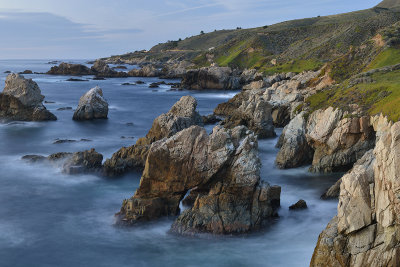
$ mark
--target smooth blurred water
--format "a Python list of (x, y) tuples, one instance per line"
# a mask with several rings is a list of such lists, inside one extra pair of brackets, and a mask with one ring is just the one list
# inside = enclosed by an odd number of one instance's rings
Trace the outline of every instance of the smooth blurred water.
[[(210, 114), (216, 106), (232, 97), (237, 92), (209, 91), (205, 92), (191, 91), (168, 91), (169, 87), (163, 85), (155, 90), (147, 87), (159, 78), (132, 78), (82, 82), (66, 82), (71, 77), (40, 75), (24, 75), (33, 79), (39, 84), (46, 101), (56, 102), (45, 106), (59, 118), (54, 122), (28, 122), (0, 124), (0, 266), (205, 266), (308, 266), (319, 234), (336, 212), (336, 201), (323, 201), (319, 199), (324, 190), (337, 180), (338, 175), (317, 175), (308, 173), (307, 168), (279, 171), (274, 166), (277, 138), (259, 141), (261, 159), (263, 164), (262, 177), (268, 182), (282, 186), (280, 217), (262, 232), (236, 237), (215, 237), (193, 238), (181, 237), (167, 233), (174, 218), (131, 228), (114, 227), (114, 213), (119, 210), (122, 200), (131, 196), (139, 185), (140, 173), (131, 173), (119, 179), (104, 179), (91, 175), (68, 176), (63, 174), (56, 168), (44, 165), (30, 165), (20, 160), (21, 156), (28, 154), (46, 155), (62, 151), (73, 152), (93, 148), (108, 158), (121, 147), (134, 144), (137, 138), (145, 135), (155, 117), (167, 111), (182, 95), (193, 95), (198, 101), (198, 109), (202, 115)], [(110, 105), (109, 120), (93, 122), (72, 122), (73, 110), (57, 111), (62, 107), (76, 108), (80, 96), (96, 85), (100, 86)], [(0, 60), (0, 82), (3, 88), (7, 70), (18, 72), (29, 68), (35, 72), (46, 72), (51, 66), (45, 61)], [(289, 212), (288, 207), (300, 199), (305, 199), (310, 209), (303, 211)], [(56, 138), (79, 140), (83, 138), (92, 141), (61, 144), (52, 144)], [(145, 85), (121, 86), (126, 82), (132, 82), (143, 80)], [(122, 140), (121, 136), (135, 138)]]

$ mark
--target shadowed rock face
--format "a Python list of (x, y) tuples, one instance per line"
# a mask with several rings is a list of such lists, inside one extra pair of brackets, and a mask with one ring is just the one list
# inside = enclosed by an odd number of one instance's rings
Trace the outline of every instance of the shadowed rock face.
[(84, 75), (93, 75), (94, 73), (87, 67), (83, 65), (79, 64), (71, 64), (62, 62), (59, 66), (53, 66), (47, 73), (47, 74), (54, 75), (75, 75), (79, 76)]
[(100, 87), (96, 86), (90, 90), (81, 97), (77, 108), (73, 115), (73, 119), (78, 121), (98, 119), (107, 119), (108, 113), (108, 105), (107, 101), (103, 97), (103, 93)]
[(230, 130), (218, 127), (214, 128), (213, 132), (209, 137), (204, 128), (197, 126), (192, 126), (167, 139), (160, 140), (152, 144), (149, 152), (139, 188), (131, 199), (124, 201), (119, 216), (122, 223), (132, 224), (142, 221), (152, 220), (165, 216), (175, 216), (179, 214), (179, 204), (187, 192), (191, 189), (200, 187), (209, 191), (198, 195), (192, 208), (182, 213), (172, 226), (172, 231), (183, 234), (192, 234), (202, 232), (219, 234), (242, 233), (258, 229), (272, 216), (276, 214), (275, 210), (279, 204), (280, 188), (270, 186), (260, 181), (260, 161), (258, 157), (257, 138), (243, 126)]
[(45, 108), (42, 102), (45, 96), (41, 95), (41, 91), (36, 82), (31, 79), (25, 79), (24, 76), (17, 74), (11, 74), (7, 76), (4, 90), (0, 95), (0, 118), (8, 120), (37, 121), (56, 120), (57, 118)]
[(140, 69), (135, 69), (131, 70), (128, 72), (128, 76), (135, 77), (157, 77), (161, 75), (161, 71), (158, 70), (155, 66), (151, 65), (147, 65)]
[(400, 266), (400, 220), (398, 215), (400, 211), (398, 194), (400, 171), (399, 166), (400, 162), (400, 123), (396, 123), (387, 130), (379, 139), (373, 152), (367, 153), (360, 163), (355, 166), (351, 172), (343, 176), (340, 191), (338, 210), (338, 214), (329, 224), (325, 230), (321, 233), (310, 265), (315, 266)]
[(199, 90), (204, 89), (230, 90), (241, 89), (240, 77), (234, 74), (231, 68), (227, 67), (208, 67), (204, 68), (189, 70), (184, 74), (183, 73), (183, 78), (181, 83), (181, 87), (187, 89)]
[(169, 112), (161, 115), (155, 119), (151, 128), (145, 137), (139, 138), (134, 146), (124, 147), (115, 153), (113, 155), (111, 159), (107, 159), (104, 165), (104, 171), (107, 176), (114, 176), (122, 174), (130, 170), (137, 169), (141, 169), (144, 167), (149, 148), (152, 143), (163, 138), (168, 138), (182, 130), (194, 125), (203, 125), (202, 119), (196, 110), (197, 102), (192, 96), (184, 96), (176, 103), (174, 105)]

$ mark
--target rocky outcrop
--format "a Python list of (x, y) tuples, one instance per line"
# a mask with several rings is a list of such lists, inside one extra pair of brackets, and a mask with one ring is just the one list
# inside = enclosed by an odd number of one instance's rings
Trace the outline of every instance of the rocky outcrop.
[(198, 195), (192, 208), (184, 211), (176, 220), (170, 230), (182, 234), (210, 233), (217, 234), (237, 234), (259, 229), (266, 223), (270, 217), (276, 215), (276, 205), (279, 201), (280, 188), (272, 187), (260, 180), (260, 162), (257, 149), (257, 138), (243, 126), (230, 130), (216, 126), (209, 137), (204, 128), (197, 126), (192, 126), (167, 139), (160, 140), (152, 144), (149, 152), (139, 188), (131, 199), (124, 201), (121, 210), (118, 215), (121, 222), (125, 224), (134, 224), (138, 222), (153, 220), (165, 216), (175, 216), (179, 214), (179, 204), (189, 190), (196, 188), (208, 188), (208, 193)]
[(54, 75), (70, 75), (79, 76), (88, 75), (92, 75), (94, 74), (91, 69), (85, 66), (86, 65), (76, 64), (71, 64), (62, 62), (59, 66), (53, 66), (47, 73), (47, 74)]
[(280, 168), (293, 168), (308, 164), (310, 163), (313, 157), (314, 151), (308, 143), (306, 137), (307, 125), (307, 121), (305, 117), (305, 113), (303, 112), (295, 117), (284, 129), (280, 138), (281, 139), (278, 144), (280, 150), (277, 155), (276, 161), (276, 165)]
[(289, 205), (289, 210), (301, 210), (309, 208), (307, 206), (307, 205), (306, 201), (301, 199), (302, 200), (300, 200), (294, 204), (290, 206)]
[(42, 163), (47, 162), (61, 169), (63, 173), (70, 174), (80, 174), (95, 173), (100, 174), (102, 169), (102, 165), (103, 155), (95, 151), (94, 149), (84, 151), (72, 153), (62, 152), (55, 153), (48, 156), (47, 157), (39, 155), (27, 155), (22, 157), (22, 159), (30, 163)]
[(271, 112), (272, 114), (272, 107), (263, 97), (263, 90), (251, 90), (249, 91), (244, 91), (233, 98), (232, 101), (228, 101), (228, 103), (220, 104), (214, 111), (215, 114), (226, 117), (223, 123), (224, 126), (228, 128), (233, 128), (240, 125), (244, 125), (257, 134), (259, 138), (265, 138), (274, 137), (275, 135), (274, 127)]
[(177, 63), (174, 63), (166, 64), (162, 70), (162, 73), (159, 78), (170, 79), (182, 78), (190, 67), (193, 67), (194, 64), (184, 60)]
[(197, 102), (192, 96), (183, 96), (170, 110), (169, 112), (161, 115), (154, 120), (151, 128), (145, 137), (139, 138), (134, 146), (124, 147), (112, 155), (111, 159), (107, 159), (104, 165), (104, 171), (107, 176), (114, 176), (119, 175), (131, 170), (137, 169), (141, 169), (144, 167), (150, 145), (154, 142), (163, 138), (168, 138), (182, 130), (194, 125), (203, 125), (202, 118), (196, 110)]
[(125, 72), (119, 72), (112, 69), (109, 66), (105, 61), (98, 59), (100, 60), (96, 60), (91, 68), (91, 70), (96, 77), (111, 78), (124, 77), (128, 77), (128, 74)]
[(375, 134), (370, 123), (370, 118), (366, 116), (360, 118), (351, 116), (340, 110), (331, 107), (325, 110), (319, 110), (313, 113), (308, 120), (307, 130), (307, 138), (308, 142), (315, 151), (312, 163), (311, 171), (316, 172), (327, 172), (346, 171), (352, 168), (353, 164), (365, 154), (369, 150), (373, 148), (375, 144)]
[(131, 70), (128, 72), (128, 76), (135, 77), (157, 77), (161, 75), (161, 71), (159, 69), (152, 65), (147, 65), (139, 69), (135, 69)]
[(368, 153), (364, 164), (355, 166), (352, 171), (342, 178), (337, 216), (331, 221), (325, 230), (321, 233), (311, 261), (311, 266), (399, 266), (400, 260), (400, 229), (398, 191), (399, 185), (400, 144), (400, 123), (396, 123), (387, 130), (379, 139), (373, 153)]
[(6, 79), (4, 91), (0, 95), (0, 118), (7, 120), (34, 121), (39, 121), (56, 120), (57, 118), (53, 114), (48, 111), (42, 103), (44, 98), (38, 85), (31, 79), (25, 79), (24, 76), (17, 74), (9, 74)]
[(312, 164), (310, 171), (315, 172), (334, 172), (347, 171), (352, 168), (353, 164), (375, 145), (375, 132), (369, 117), (365, 116), (360, 118), (331, 107), (325, 110), (317, 110), (311, 114), (306, 123), (303, 112), (294, 118), (284, 130), (281, 138), (279, 144), (281, 148), (276, 161), (278, 167), (285, 168), (290, 168), (297, 167), (308, 164)]
[(184, 74), (181, 84), (181, 88), (192, 90), (210, 89), (223, 90), (236, 90), (241, 88), (242, 86), (240, 83), (240, 76), (236, 73), (231, 68), (227, 67), (206, 67), (204, 68), (189, 70)]
[(75, 120), (81, 121), (85, 120), (102, 119), (107, 119), (108, 113), (108, 102), (104, 99), (102, 89), (97, 86), (91, 89), (80, 98), (78, 106), (74, 113), (73, 118)]

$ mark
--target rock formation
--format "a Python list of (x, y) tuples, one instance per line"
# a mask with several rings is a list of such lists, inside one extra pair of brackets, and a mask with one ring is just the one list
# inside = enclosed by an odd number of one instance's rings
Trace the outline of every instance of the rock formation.
[(353, 164), (364, 155), (364, 153), (373, 148), (375, 144), (375, 133), (369, 117), (354, 117), (346, 112), (331, 107), (325, 110), (317, 110), (311, 114), (306, 123), (303, 112), (296, 116), (284, 130), (279, 143), (281, 150), (278, 154), (276, 162), (279, 168), (291, 168), (300, 166), (306, 164), (312, 164), (311, 171), (316, 172), (329, 172), (346, 171), (352, 168)]
[(107, 159), (104, 165), (104, 171), (107, 176), (113, 176), (122, 174), (130, 170), (137, 169), (141, 169), (144, 167), (149, 148), (152, 143), (163, 138), (168, 138), (180, 131), (193, 125), (202, 125), (202, 118), (196, 110), (197, 102), (192, 96), (183, 96), (178, 102), (173, 105), (169, 112), (161, 115), (155, 119), (151, 128), (145, 137), (139, 138), (134, 146), (124, 147), (112, 155), (111, 159)]
[(277, 206), (279, 202), (280, 188), (272, 187), (260, 180), (260, 162), (257, 149), (257, 138), (243, 126), (230, 130), (216, 126), (209, 137), (204, 128), (197, 126), (192, 126), (167, 139), (163, 139), (153, 143), (149, 152), (139, 188), (131, 199), (125, 200), (119, 214), (120, 222), (127, 224), (134, 224), (138, 222), (152, 220), (165, 216), (175, 216), (179, 214), (179, 206), (180, 202), (188, 191), (194, 188), (208, 188), (208, 193), (198, 195), (192, 208), (185, 211), (179, 216), (171, 228), (173, 232), (184, 234), (194, 234), (203, 232), (217, 234), (229, 234), (244, 233), (261, 228), (271, 216), (275, 216)]
[(100, 60), (96, 60), (91, 68), (91, 70), (96, 76), (97, 77), (116, 78), (117, 77), (128, 77), (128, 74), (125, 72), (119, 72), (112, 69), (109, 66), (105, 61), (98, 59)]
[(400, 123), (396, 123), (387, 130), (379, 139), (373, 153), (366, 153), (363, 165), (356, 165), (353, 170), (342, 178), (337, 216), (329, 223), (327, 227), (320, 235), (310, 266), (400, 266), (400, 236), (399, 205), (398, 194), (400, 170), (398, 167), (400, 163), (400, 147), (399, 143), (400, 137)]
[(107, 119), (108, 113), (108, 105), (107, 101), (103, 97), (103, 93), (100, 87), (96, 86), (96, 87), (91, 89), (80, 98), (78, 106), (74, 113), (73, 118), (75, 120), (81, 121), (85, 120), (102, 119)]
[(135, 77), (156, 77), (160, 76), (161, 72), (161, 71), (156, 68), (155, 66), (151, 65), (147, 65), (139, 69), (135, 69), (131, 70), (128, 72), (128, 76)]
[(231, 68), (227, 67), (206, 67), (204, 68), (189, 70), (183, 75), (183, 78), (181, 83), (181, 87), (185, 89), (199, 90), (204, 89), (230, 90), (236, 90), (241, 88), (240, 78)]
[(44, 107), (43, 102), (44, 98), (38, 85), (31, 79), (25, 79), (24, 76), (17, 74), (9, 74), (6, 79), (4, 91), (0, 95), (0, 118), (7, 120), (36, 121), (56, 120), (57, 118)]
[(47, 73), (47, 74), (54, 75), (72, 75), (77, 76), (88, 75), (92, 75), (94, 74), (91, 69), (90, 69), (84, 65), (78, 64), (71, 64), (62, 62), (59, 66), (53, 66)]
[(259, 138), (266, 138), (276, 136), (274, 129), (272, 117), (272, 107), (263, 97), (263, 90), (251, 90), (249, 91), (245, 91), (239, 94), (227, 103), (221, 104), (215, 109), (214, 113), (218, 115), (225, 116), (226, 118), (223, 123), (225, 127), (232, 128), (240, 125), (244, 125), (257, 134)]

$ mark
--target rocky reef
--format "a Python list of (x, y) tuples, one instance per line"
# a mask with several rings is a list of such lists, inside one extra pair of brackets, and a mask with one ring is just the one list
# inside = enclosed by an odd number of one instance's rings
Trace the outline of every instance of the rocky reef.
[(360, 163), (355, 166), (352, 170), (342, 178), (337, 215), (332, 220), (321, 234), (314, 252), (310, 266), (398, 266), (400, 261), (400, 243), (399, 232), (400, 232), (398, 191), (399, 185), (399, 158), (400, 122), (393, 125), (389, 123), (384, 126), (385, 130), (381, 129), (379, 139), (373, 151), (366, 154)]
[(24, 76), (17, 74), (9, 74), (6, 79), (4, 91), (0, 95), (0, 118), (6, 120), (33, 121), (40, 121), (57, 120), (56, 116), (47, 110), (43, 104), (44, 97), (41, 93), (39, 86), (31, 79), (25, 79)]
[(78, 106), (74, 113), (73, 120), (82, 121), (86, 120), (101, 119), (107, 119), (108, 113), (108, 102), (104, 99), (102, 89), (97, 86), (91, 89), (80, 98)]
[(78, 64), (72, 64), (63, 62), (58, 65), (60, 66), (53, 66), (47, 73), (47, 74), (54, 75), (72, 75), (76, 76), (89, 75), (93, 75), (93, 74), (92, 70), (84, 65)]
[(114, 176), (122, 174), (130, 170), (137, 169), (141, 169), (144, 167), (150, 145), (156, 141), (164, 138), (168, 138), (180, 131), (194, 125), (203, 125), (202, 118), (196, 110), (197, 102), (192, 96), (183, 96), (178, 102), (174, 104), (170, 111), (157, 117), (153, 122), (152, 128), (149, 131), (145, 137), (139, 138), (134, 146), (124, 147), (112, 155), (111, 159), (107, 159), (104, 165), (104, 171), (107, 176)]
[(193, 207), (185, 211), (176, 219), (170, 230), (182, 234), (210, 233), (217, 234), (233, 234), (244, 233), (259, 229), (272, 217), (276, 215), (276, 209), (279, 205), (280, 187), (272, 187), (260, 179), (260, 161), (258, 157), (257, 140), (255, 135), (242, 126), (229, 130), (217, 126), (209, 136), (201, 126), (192, 126), (169, 138), (165, 138), (153, 143), (149, 151), (140, 185), (134, 196), (130, 199), (124, 201), (121, 210), (118, 214), (119, 222), (123, 224), (134, 224), (138, 222), (154, 220), (164, 216), (175, 216), (179, 214), (179, 204), (189, 190), (198, 188), (207, 189), (208, 193), (200, 194), (196, 197)]

